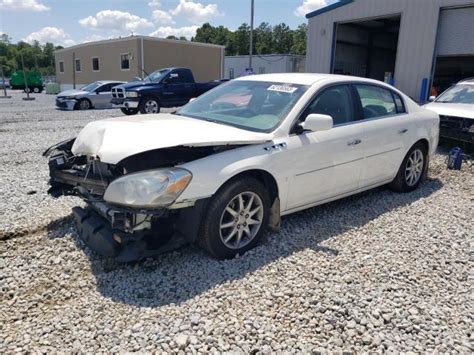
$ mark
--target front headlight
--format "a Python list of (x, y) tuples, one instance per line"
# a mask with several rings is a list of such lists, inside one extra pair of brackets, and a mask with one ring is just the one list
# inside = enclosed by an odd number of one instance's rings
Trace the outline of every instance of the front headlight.
[(138, 92), (134, 91), (126, 91), (126, 96), (132, 98), (134, 98), (138, 97)]
[(113, 181), (107, 188), (103, 199), (108, 202), (133, 207), (152, 208), (169, 206), (175, 201), (188, 185), (192, 178), (192, 174), (187, 170), (180, 168), (171, 168), (167, 169), (159, 169), (126, 175)]

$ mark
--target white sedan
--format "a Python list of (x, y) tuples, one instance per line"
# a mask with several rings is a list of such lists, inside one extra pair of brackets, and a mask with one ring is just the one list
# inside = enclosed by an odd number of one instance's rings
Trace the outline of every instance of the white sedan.
[(387, 184), (396, 191), (409, 192), (417, 188), (428, 169), (429, 157), (435, 152), (438, 142), (439, 118), (436, 113), (423, 109), (397, 89), (378, 81), (354, 77), (316, 74), (267, 74), (240, 78), (217, 87), (173, 113), (108, 119), (89, 123), (76, 138), (53, 146), (44, 153), (50, 157), (51, 193), (55, 196), (71, 194), (80, 196), (88, 202), (88, 208), (73, 208), (80, 235), (86, 244), (101, 254), (125, 261), (137, 259), (162, 251), (169, 240), (198, 243), (216, 258), (230, 258), (255, 246), (268, 228), (278, 229), (281, 216)]

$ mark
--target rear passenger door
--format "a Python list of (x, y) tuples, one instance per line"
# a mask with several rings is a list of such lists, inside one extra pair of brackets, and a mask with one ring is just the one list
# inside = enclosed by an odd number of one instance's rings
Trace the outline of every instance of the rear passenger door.
[(361, 107), (364, 116), (361, 122), (364, 132), (364, 152), (365, 158), (361, 173), (361, 187), (368, 187), (393, 180), (398, 170), (414, 134), (414, 128), (407, 112), (406, 107), (401, 97), (395, 92), (387, 88), (373, 84), (354, 84), (355, 91), (359, 97)]

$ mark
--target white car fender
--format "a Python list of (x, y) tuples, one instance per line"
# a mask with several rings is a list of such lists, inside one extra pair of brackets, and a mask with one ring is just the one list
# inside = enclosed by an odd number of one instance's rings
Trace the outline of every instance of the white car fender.
[(222, 185), (237, 175), (246, 171), (257, 170), (266, 172), (272, 176), (275, 180), (278, 188), (281, 206), (286, 206), (286, 200), (289, 178), (283, 173), (272, 169), (272, 159), (268, 159), (268, 155), (273, 153), (263, 149), (267, 146), (273, 144), (269, 142), (265, 144), (251, 145), (233, 149), (184, 164), (179, 166), (186, 169), (192, 173), (193, 177), (189, 185), (174, 204), (180, 204), (186, 201), (193, 201), (213, 196)]

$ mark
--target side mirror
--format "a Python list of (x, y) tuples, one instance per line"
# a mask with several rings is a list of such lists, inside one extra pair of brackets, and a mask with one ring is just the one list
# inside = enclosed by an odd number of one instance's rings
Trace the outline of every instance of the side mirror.
[(434, 102), (436, 98), (436, 96), (430, 96), (428, 100), (430, 102)]
[(333, 128), (333, 120), (331, 116), (322, 114), (309, 114), (306, 118), (306, 119), (301, 125), (304, 130), (309, 130), (314, 132), (317, 131), (325, 131), (330, 129)]

